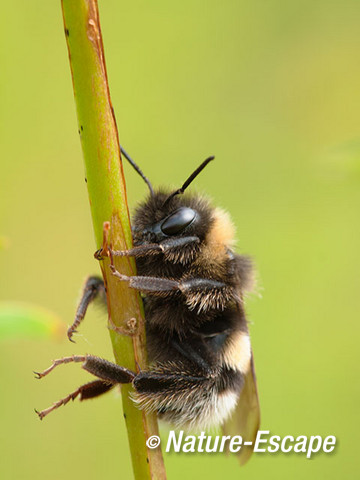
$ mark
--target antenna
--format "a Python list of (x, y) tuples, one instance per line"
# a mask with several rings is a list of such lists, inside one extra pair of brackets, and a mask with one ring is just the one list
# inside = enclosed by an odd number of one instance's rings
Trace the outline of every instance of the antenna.
[(147, 178), (143, 173), (142, 171), (138, 166), (131, 158), (123, 148), (123, 147), (120, 146), (121, 153), (127, 160), (136, 171), (142, 178), (145, 182), (150, 190), (151, 196), (154, 196), (154, 191), (150, 182)]
[(201, 164), (188, 178), (184, 183), (181, 188), (175, 191), (168, 197), (164, 203), (164, 206), (175, 196), (179, 194), (183, 194), (186, 189), (192, 182), (201, 172), (207, 165), (210, 161), (214, 160), (215, 156), (211, 156), (201, 163)]

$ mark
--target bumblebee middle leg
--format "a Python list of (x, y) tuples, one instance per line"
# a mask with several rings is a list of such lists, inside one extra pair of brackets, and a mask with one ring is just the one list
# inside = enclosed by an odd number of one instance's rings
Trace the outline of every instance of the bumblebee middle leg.
[(95, 276), (89, 276), (84, 285), (81, 298), (78, 306), (76, 311), (75, 318), (73, 324), (69, 327), (67, 331), (67, 335), (70, 341), (75, 342), (72, 338), (73, 334), (77, 332), (77, 328), (80, 324), (84, 318), (88, 307), (95, 299), (100, 298), (106, 305), (106, 296), (104, 283), (102, 278)]
[(185, 296), (186, 302), (190, 310), (196, 309), (198, 313), (212, 309), (224, 309), (226, 304), (231, 300), (241, 301), (236, 290), (229, 285), (223, 282), (206, 278), (191, 278), (176, 280), (165, 278), (145, 276), (127, 276), (122, 274), (115, 269), (114, 265), (110, 265), (112, 272), (119, 280), (128, 282), (129, 287), (135, 289), (158, 296), (166, 296), (175, 292), (180, 292)]
[(113, 275), (122, 281), (126, 281), (129, 283), (129, 287), (135, 289), (147, 292), (158, 293), (164, 292), (179, 291), (183, 293), (193, 290), (206, 290), (226, 288), (226, 284), (215, 280), (203, 278), (192, 278), (185, 280), (174, 280), (166, 278), (143, 276), (131, 276), (131, 277), (124, 275), (117, 271), (113, 265), (110, 265)]

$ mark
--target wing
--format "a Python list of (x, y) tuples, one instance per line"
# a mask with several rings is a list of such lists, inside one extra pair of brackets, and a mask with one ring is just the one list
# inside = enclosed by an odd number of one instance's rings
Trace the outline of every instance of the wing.
[[(260, 410), (254, 365), (253, 354), (251, 356), (250, 367), (245, 377), (245, 382), (236, 407), (232, 415), (223, 426), (224, 434), (233, 436), (237, 435), (241, 435), (243, 440), (243, 445), (237, 454), (240, 464), (243, 465), (247, 462), (253, 452), (253, 448), (260, 422)], [(244, 446), (244, 442), (252, 442), (252, 446)]]

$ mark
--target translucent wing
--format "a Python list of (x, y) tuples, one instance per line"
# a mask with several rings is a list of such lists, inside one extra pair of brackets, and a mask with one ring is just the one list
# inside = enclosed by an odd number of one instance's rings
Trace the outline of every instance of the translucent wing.
[[(223, 431), (225, 435), (235, 436), (236, 435), (241, 435), (243, 442), (241, 449), (237, 454), (240, 464), (244, 465), (248, 460), (252, 454), (255, 440), (260, 423), (260, 409), (258, 397), (253, 355), (251, 355), (250, 367), (248, 372), (245, 377), (245, 382), (236, 407), (232, 415), (223, 426)], [(244, 446), (244, 442), (252, 442), (252, 445)]]

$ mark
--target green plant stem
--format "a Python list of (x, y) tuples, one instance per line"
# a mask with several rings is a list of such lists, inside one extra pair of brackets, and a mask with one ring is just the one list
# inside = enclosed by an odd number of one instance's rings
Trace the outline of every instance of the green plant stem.
[[(109, 93), (97, 4), (96, 0), (62, 0), (62, 5), (66, 38), (68, 47), (81, 142), (85, 164), (85, 171), (97, 248), (101, 248), (104, 222), (110, 221), (109, 241), (114, 249), (121, 250), (131, 248), (132, 240), (127, 201), (116, 123)], [(147, 366), (146, 347), (143, 311), (140, 298), (137, 292), (128, 288), (126, 282), (120, 282), (111, 274), (108, 260), (101, 261), (101, 267), (107, 289), (110, 333), (115, 357), (117, 363), (134, 371)], [(152, 479), (165, 479), (166, 477), (160, 448), (152, 450), (148, 449), (145, 442), (150, 435), (158, 435), (157, 420), (155, 414), (147, 415), (137, 409), (129, 398), (131, 386), (123, 385), (122, 390), (123, 409), (126, 423), (135, 478), (139, 480)], [(114, 261), (116, 268), (123, 273), (130, 276), (135, 274), (135, 261), (125, 257), (116, 257)], [(136, 325), (136, 335), (130, 335), (129, 321)], [(122, 477), (121, 466), (114, 465), (114, 470), (119, 469), (119, 477)]]

